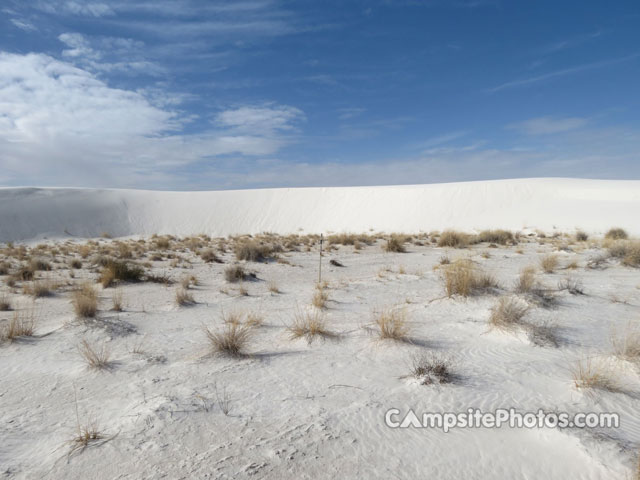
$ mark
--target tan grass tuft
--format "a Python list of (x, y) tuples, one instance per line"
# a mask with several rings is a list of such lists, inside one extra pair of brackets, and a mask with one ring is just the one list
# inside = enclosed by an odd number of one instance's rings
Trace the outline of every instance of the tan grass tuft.
[(316, 337), (327, 338), (332, 338), (338, 336), (328, 329), (325, 315), (321, 312), (317, 310), (309, 312), (297, 312), (294, 317), (293, 323), (287, 327), (291, 339), (305, 338), (310, 345)]
[(213, 354), (214, 353), (236, 357), (245, 356), (247, 347), (253, 335), (253, 328), (247, 325), (236, 323), (225, 323), (222, 327), (217, 330), (211, 330), (204, 326), (205, 334), (209, 342)]
[(446, 292), (449, 297), (456, 295), (460, 295), (465, 297), (484, 292), (493, 288), (497, 288), (497, 283), (493, 277), (475, 267), (471, 261), (467, 260), (459, 260), (444, 267), (443, 276)]
[(104, 342), (99, 348), (93, 346), (85, 339), (83, 339), (78, 347), (79, 352), (82, 357), (90, 368), (95, 369), (107, 369), (111, 366), (110, 359), (110, 351)]
[(374, 322), (378, 329), (378, 334), (380, 339), (389, 339), (397, 341), (409, 341), (409, 336), (411, 329), (408, 323), (408, 315), (405, 308), (386, 308), (373, 312)]
[(81, 318), (91, 318), (96, 316), (98, 308), (98, 302), (97, 293), (94, 287), (88, 283), (84, 283), (81, 288), (73, 292), (72, 297), (72, 302), (76, 315)]

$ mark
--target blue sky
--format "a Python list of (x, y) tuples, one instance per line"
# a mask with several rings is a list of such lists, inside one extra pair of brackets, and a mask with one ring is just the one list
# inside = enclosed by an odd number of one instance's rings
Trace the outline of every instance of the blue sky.
[(640, 179), (640, 4), (636, 2), (477, 0), (282, 1), (274, 0), (200, 1), (134, 0), (0, 0), (0, 185), (85, 186), (190, 190), (269, 187), (403, 184), (546, 176)]

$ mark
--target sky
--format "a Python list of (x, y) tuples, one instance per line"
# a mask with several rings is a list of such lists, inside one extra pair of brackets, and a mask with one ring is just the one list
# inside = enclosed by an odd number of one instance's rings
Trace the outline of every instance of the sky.
[(412, 184), (526, 177), (569, 177), (640, 180), (640, 3), (636, 0), (597, 1), (489, 0), (0, 0), (0, 186), (55, 186), (193, 190), (320, 186)]

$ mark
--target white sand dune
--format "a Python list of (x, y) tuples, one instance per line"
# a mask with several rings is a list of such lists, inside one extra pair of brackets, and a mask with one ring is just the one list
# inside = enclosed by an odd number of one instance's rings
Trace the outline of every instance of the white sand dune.
[(571, 230), (579, 227), (595, 234), (614, 226), (620, 226), (635, 234), (640, 233), (640, 225), (637, 220), (640, 209), (640, 181), (553, 179), (521, 179), (404, 186), (274, 189), (196, 192), (172, 192), (104, 189), (38, 188), (0, 188), (0, 241), (24, 240), (41, 237), (95, 237), (106, 231), (115, 236), (162, 234), (182, 235), (204, 233), (216, 236), (267, 231), (282, 234), (301, 232), (316, 233), (335, 231), (398, 231), (410, 233), (451, 228), (465, 229), (502, 228), (517, 230), (528, 228)]

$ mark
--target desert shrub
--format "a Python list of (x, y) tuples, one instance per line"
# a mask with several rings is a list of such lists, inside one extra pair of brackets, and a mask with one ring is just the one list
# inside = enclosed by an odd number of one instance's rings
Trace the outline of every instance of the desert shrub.
[(214, 353), (236, 357), (246, 355), (246, 349), (252, 337), (253, 330), (251, 326), (238, 323), (225, 323), (219, 330), (211, 330), (204, 327), (205, 334), (208, 340), (213, 354)]
[(440, 236), (438, 240), (438, 247), (447, 247), (464, 248), (468, 246), (472, 241), (472, 237), (468, 234), (451, 230), (445, 230)]
[(640, 363), (640, 328), (632, 325), (633, 324), (628, 324), (626, 328), (621, 332), (614, 331), (611, 337), (611, 341), (614, 353), (618, 357), (625, 360), (636, 363)]
[(33, 271), (51, 271), (52, 267), (50, 263), (49, 262), (41, 258), (31, 259), (30, 265)]
[(326, 307), (326, 302), (328, 301), (329, 297), (328, 293), (324, 289), (319, 283), (316, 287), (314, 294), (312, 298), (312, 305), (319, 309), (322, 309)]
[(535, 345), (543, 347), (551, 346), (556, 348), (559, 344), (559, 339), (557, 333), (557, 328), (550, 322), (548, 321), (540, 324), (526, 323), (526, 328), (528, 339)]
[(264, 244), (251, 240), (245, 240), (236, 244), (235, 249), (236, 259), (257, 262), (264, 261), (272, 257), (274, 253), (274, 248), (270, 245)]
[(406, 309), (402, 308), (386, 308), (381, 310), (373, 312), (374, 322), (378, 329), (378, 335), (380, 339), (389, 339), (397, 341), (409, 341), (410, 327), (408, 323), (408, 317)]
[(241, 265), (233, 265), (226, 268), (224, 272), (225, 278), (227, 282), (234, 283), (242, 281), (247, 277), (247, 275), (244, 269)]
[(170, 238), (166, 237), (158, 237), (154, 240), (155, 248), (163, 250), (165, 250), (169, 249), (171, 245), (171, 241)]
[(195, 302), (194, 298), (188, 290), (183, 287), (181, 287), (176, 290), (175, 299), (177, 306), (184, 306), (193, 305)]
[(85, 283), (81, 288), (73, 292), (72, 299), (72, 305), (77, 316), (81, 318), (91, 318), (96, 316), (98, 303), (97, 293), (94, 287), (88, 283)]
[(451, 370), (451, 362), (449, 358), (444, 356), (433, 353), (422, 353), (424, 354), (414, 356), (412, 360), (411, 375), (420, 381), (421, 385), (440, 384), (450, 383), (453, 378)]
[(572, 367), (572, 375), (576, 388), (591, 390), (596, 389), (614, 392), (623, 392), (624, 389), (620, 382), (619, 374), (612, 364), (604, 359), (587, 358), (579, 361)]
[(491, 327), (506, 330), (510, 330), (522, 325), (522, 321), (527, 312), (528, 308), (526, 304), (518, 299), (511, 297), (501, 297), (496, 304), (492, 307), (489, 319), (489, 323)]
[(497, 283), (493, 277), (475, 267), (471, 261), (467, 260), (459, 260), (443, 268), (443, 276), (446, 292), (449, 297), (456, 295), (468, 296), (481, 293), (498, 287)]
[(628, 234), (627, 233), (624, 229), (620, 228), (611, 228), (605, 235), (606, 240), (607, 239), (614, 240), (623, 240), (628, 238)]
[(583, 285), (581, 281), (572, 277), (566, 277), (558, 282), (558, 290), (564, 290), (568, 291), (572, 295), (584, 295), (584, 289)]
[(119, 281), (130, 282), (138, 282), (142, 280), (144, 275), (144, 269), (138, 265), (123, 261), (111, 260), (107, 260), (100, 276), (100, 281), (105, 288), (109, 287), (115, 282)]
[(11, 303), (8, 297), (4, 294), (0, 297), (0, 311), (10, 311), (11, 309)]
[(207, 249), (200, 252), (200, 256), (202, 260), (206, 263), (223, 263), (223, 262), (217, 255), (213, 249)]
[(532, 291), (536, 284), (535, 275), (535, 267), (529, 266), (521, 270), (519, 277), (516, 283), (515, 289), (517, 293), (528, 293)]
[(83, 265), (81, 260), (77, 259), (72, 259), (69, 264), (69, 266), (73, 269), (81, 269)]
[(297, 312), (294, 317), (292, 324), (287, 327), (291, 339), (305, 338), (310, 345), (316, 337), (327, 338), (334, 337), (337, 335), (330, 331), (327, 326), (326, 318), (323, 313), (317, 310), (314, 310), (310, 312)]
[(30, 263), (26, 265), (22, 265), (11, 275), (12, 279), (19, 281), (28, 281), (33, 280), (36, 271)]
[(8, 262), (2, 261), (4, 262), (0, 262), (0, 276), (8, 275), (10, 270), (10, 265)]
[(48, 296), (52, 295), (52, 294), (56, 287), (55, 283), (49, 280), (34, 280), (31, 285), (24, 285), (24, 293), (32, 296), (35, 298), (39, 298)]
[(578, 241), (582, 242), (587, 241), (589, 237), (587, 233), (583, 231), (580, 230), (576, 232), (575, 237), (576, 241)]
[(89, 367), (93, 369), (106, 369), (111, 366), (110, 359), (110, 351), (104, 342), (99, 348), (93, 346), (85, 339), (83, 339), (78, 347), (78, 351)]
[(119, 312), (123, 311), (124, 307), (124, 296), (122, 290), (123, 289), (118, 288), (114, 290), (112, 297), (112, 310), (118, 312)]
[(404, 238), (397, 235), (391, 235), (384, 246), (384, 250), (387, 252), (403, 253), (407, 251), (404, 246), (404, 242), (405, 242)]
[(351, 245), (355, 246), (361, 244), (371, 245), (375, 242), (375, 238), (371, 236), (364, 234), (341, 233), (328, 236), (327, 241), (329, 245), (336, 245), (334, 244), (349, 246), (347, 245)]
[(270, 280), (267, 285), (269, 292), (276, 294), (280, 293), (280, 289), (278, 285), (274, 280)]
[(553, 273), (558, 266), (559, 261), (557, 256), (552, 254), (542, 256), (540, 263), (541, 267), (545, 273)]
[(630, 241), (626, 242), (626, 248), (624, 254), (622, 258), (622, 264), (627, 266), (634, 267), (640, 267), (640, 241)]
[(7, 341), (12, 342), (22, 337), (29, 337), (33, 336), (35, 331), (36, 321), (33, 311), (15, 311), (11, 319), (6, 324), (0, 324), (0, 343)]
[(480, 232), (477, 236), (476, 240), (479, 242), (496, 243), (496, 244), (505, 245), (515, 243), (515, 238), (512, 232), (506, 230), (498, 229), (496, 230), (485, 230)]

